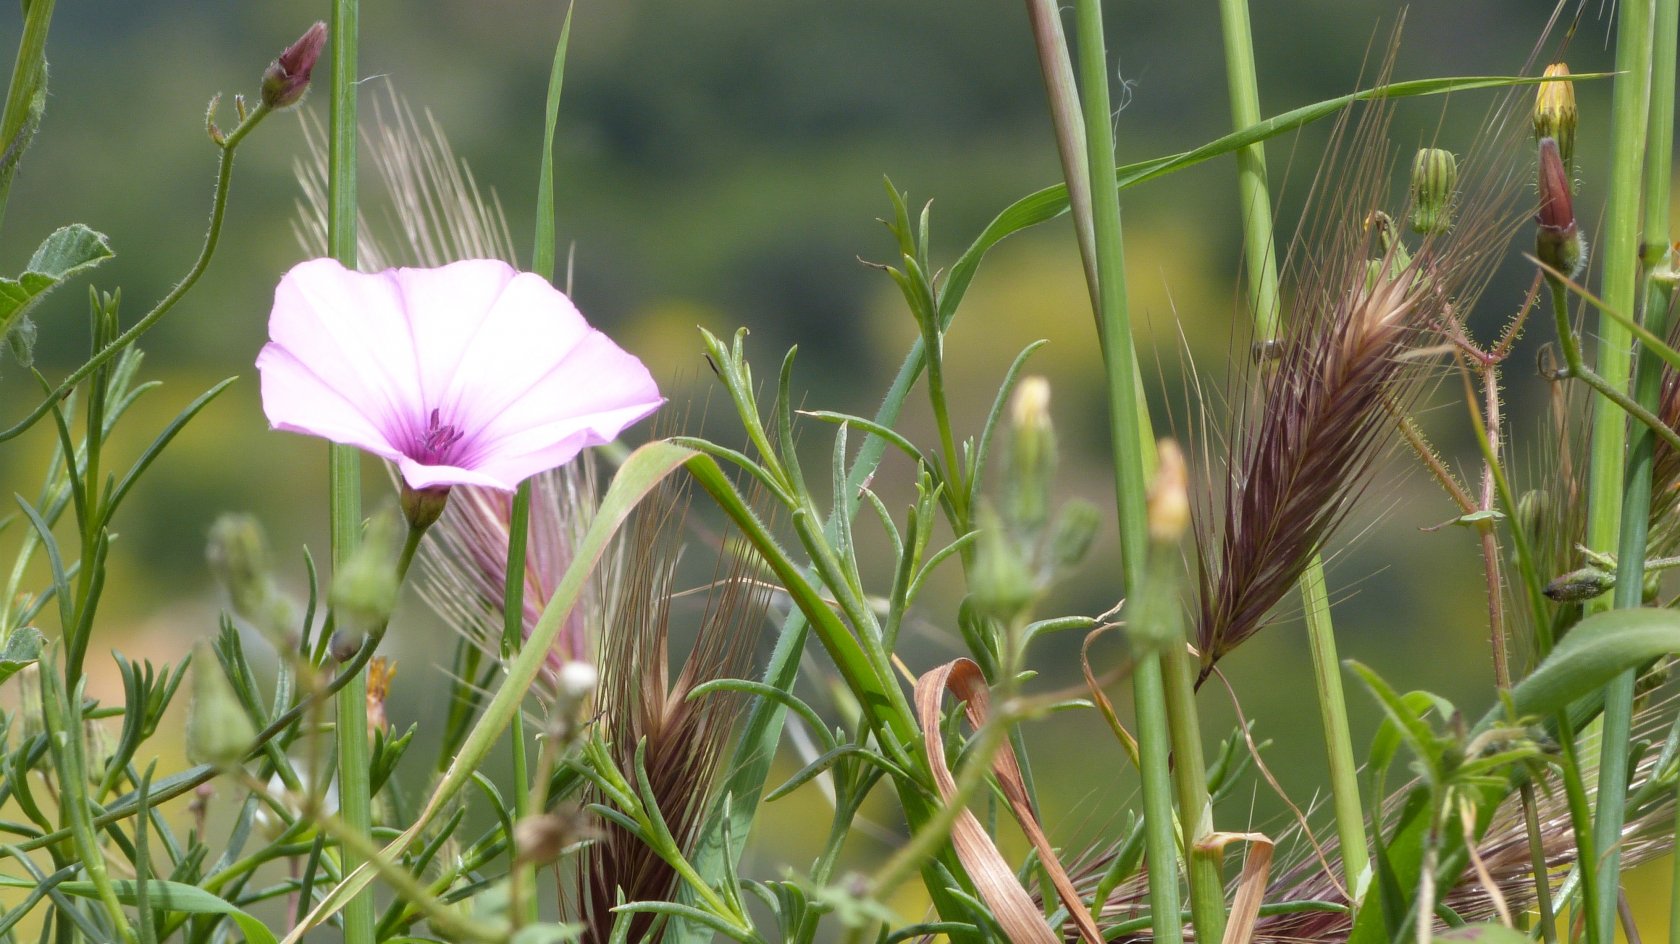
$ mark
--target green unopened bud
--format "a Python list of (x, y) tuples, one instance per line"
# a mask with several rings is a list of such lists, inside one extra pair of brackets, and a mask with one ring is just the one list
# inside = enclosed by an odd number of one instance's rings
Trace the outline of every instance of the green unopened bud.
[(193, 685), (186, 726), (186, 754), (193, 763), (229, 767), (239, 764), (255, 741), (257, 733), (222, 669), (209, 642), (201, 639), (195, 646), (192, 667)]
[(1552, 580), (1544, 589), (1544, 594), (1553, 601), (1563, 603), (1579, 602), (1595, 598), (1613, 589), (1616, 583), (1616, 573), (1589, 566), (1570, 572)]
[(1517, 505), (1517, 521), (1532, 541), (1545, 530), (1549, 519), (1551, 504), (1550, 495), (1540, 490), (1529, 490), (1519, 497)]
[(401, 487), (399, 501), (404, 517), (412, 528), (423, 530), (428, 528), (440, 518), (446, 508), (450, 490), (448, 486), (420, 489), (411, 488), (405, 481)]
[(228, 594), (230, 607), (234, 613), (255, 627), (278, 646), (291, 643), (295, 615), (290, 601), (278, 591), (271, 574), (269, 552), (262, 527), (253, 516), (241, 514), (227, 514), (218, 519), (211, 528), (206, 550), (206, 559), (213, 574)]
[(399, 586), (397, 560), (401, 539), (401, 525), (396, 516), (387, 512), (375, 516), (368, 523), (361, 543), (335, 573), (331, 593), (337, 631), (333, 643), (333, 655), (342, 662), (353, 656), (366, 636), (384, 625), (395, 608)]
[(86, 774), (91, 785), (98, 786), (103, 780), (106, 768), (115, 755), (116, 747), (105, 724), (99, 719), (85, 718), (83, 722), (83, 737)]
[(1011, 449), (1006, 486), (1007, 501), (1006, 512), (1013, 526), (1030, 531), (1041, 527), (1048, 517), (1052, 484), (1057, 460), (1055, 435), (1050, 416), (1050, 384), (1044, 377), (1030, 376), (1022, 379), (1016, 389), (1010, 405)]
[(46, 726), (42, 703), (39, 662), (24, 666), (15, 676), (18, 696), (22, 739), (26, 744), (36, 737), (46, 733)]
[(1388, 214), (1380, 210), (1370, 213), (1364, 222), (1366, 227), (1373, 237), (1373, 249), (1380, 253), (1381, 257), (1368, 260), (1365, 290), (1370, 293), (1381, 285), (1398, 280), (1411, 266), (1411, 257), (1404, 243), (1399, 239), (1396, 224)]
[(1578, 114), (1572, 82), (1566, 80), (1570, 73), (1566, 63), (1549, 64), (1544, 73), (1545, 78), (1558, 78), (1564, 80), (1544, 82), (1539, 85), (1533, 116), (1534, 131), (1537, 139), (1552, 138), (1557, 141), (1561, 159), (1566, 171), (1572, 171), (1573, 148), (1578, 120)]
[(1058, 513), (1051, 537), (1051, 560), (1057, 568), (1070, 568), (1082, 562), (1089, 552), (1101, 523), (1101, 513), (1093, 504), (1080, 500), (1073, 500), (1064, 505)]
[(1423, 148), (1418, 151), (1413, 162), (1411, 181), (1411, 209), (1410, 224), (1413, 231), (1423, 235), (1438, 235), (1447, 231), (1452, 227), (1458, 172), (1455, 156), (1449, 151), (1437, 148)]
[(1007, 623), (1022, 613), (1031, 605), (1038, 591), (1037, 584), (1021, 549), (994, 512), (983, 506), (979, 518), (979, 530), (975, 565), (970, 581), (970, 596), (978, 612)]

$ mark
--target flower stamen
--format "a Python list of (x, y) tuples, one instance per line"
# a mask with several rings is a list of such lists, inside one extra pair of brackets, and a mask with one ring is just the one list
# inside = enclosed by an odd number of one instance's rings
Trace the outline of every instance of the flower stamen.
[(427, 430), (420, 439), (416, 449), (417, 454), (413, 458), (427, 465), (443, 465), (452, 464), (445, 461), (452, 447), (463, 438), (464, 432), (455, 426), (441, 423), (439, 409), (434, 408), (430, 413)]

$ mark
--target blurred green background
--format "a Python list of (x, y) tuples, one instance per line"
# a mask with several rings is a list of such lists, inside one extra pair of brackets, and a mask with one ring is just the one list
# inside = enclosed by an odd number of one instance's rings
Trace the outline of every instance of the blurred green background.
[[(556, 156), (560, 237), (576, 245), (575, 295), (585, 314), (651, 365), (690, 428), (728, 439), (736, 429), (710, 383), (694, 329), (748, 327), (760, 376), (770, 376), (787, 346), (800, 345), (798, 384), (807, 405), (870, 414), (915, 331), (890, 281), (857, 260), (889, 258), (883, 174), (919, 205), (932, 199), (936, 260), (948, 265), (998, 209), (1060, 176), (1024, 13), (1018, 2), (616, 0), (581, 4), (576, 12)], [(252, 369), (277, 277), (303, 256), (291, 231), (302, 137), (288, 114), (269, 121), (241, 151), (226, 238), (202, 286), (144, 341), (148, 377), (165, 381), (127, 425), (129, 454), (206, 385), (234, 373), (242, 377), (158, 463), (119, 522), (101, 646), (171, 662), (214, 626), (217, 598), (203, 563), (203, 536), (218, 513), (251, 509), (266, 521), (294, 589), (301, 586), (298, 547), (325, 548), (324, 451), (319, 443), (265, 430)], [(216, 157), (201, 128), (211, 94), (253, 93), (264, 65), (327, 5), (87, 0), (60, 4), (49, 47), (51, 95), (44, 123), (15, 185), (0, 239), (0, 270), (15, 271), (52, 227), (78, 220), (110, 235), (118, 257), (94, 274), (93, 285), (122, 288), (130, 321), (167, 290), (197, 255)], [(551, 2), (367, 2), (363, 11), (364, 102), (384, 97), (384, 82), (436, 118), (483, 185), (499, 194), (519, 245), (529, 244), (545, 81), (564, 8)], [(1398, 686), (1432, 689), (1476, 712), (1491, 700), (1478, 551), (1468, 531), (1420, 532), (1453, 514), (1435, 486), (1395, 456), (1333, 549), (1330, 570), (1343, 655), (1371, 664)], [(1160, 429), (1188, 429), (1187, 357), (1217, 404), (1245, 345), (1234, 164), (1225, 158), (1125, 194), (1130, 291)], [(948, 343), (960, 428), (975, 429), (1010, 358), (1028, 341), (1049, 338), (1033, 367), (1051, 377), (1064, 456), (1063, 489), (1110, 507), (1099, 364), (1070, 227), (1062, 220), (1003, 244), (980, 271)], [(1191, 148), (1229, 129), (1216, 4), (1201, 0), (1109, 5), (1120, 159), (1135, 160)], [(1263, 0), (1252, 5), (1265, 113), (1352, 91), (1398, 16), (1391, 3)], [(1324, 783), (1304, 637), (1289, 605), (1278, 624), (1223, 663), (1278, 779), (1298, 806), (1310, 806)], [(1401, 78), (1518, 71), (1547, 20), (1544, 3), (1412, 3), (1395, 73)], [(1051, 834), (1074, 847), (1112, 822), (1135, 786), (1118, 748), (1090, 714), (1058, 716), (1029, 729)], [(441, 676), (425, 662), (442, 630), (411, 605), (393, 648), (403, 663), (390, 714), (399, 725), (428, 718), (424, 694)], [(1463, 153), (1492, 96), (1467, 96), (1402, 105), (1396, 144), (1438, 143)], [(64, 289), (41, 310), (38, 361), (50, 378), (74, 366), (87, 348), (84, 287)], [(1284, 233), (1300, 210), (1326, 131), (1315, 128), (1268, 145)], [(1597, 219), (1609, 86), (1581, 86), (1580, 218)], [(1094, 614), (1116, 602), (1112, 514), (1095, 557), (1046, 609)], [(812, 850), (825, 821), (787, 800), (766, 812), (788, 847), (761, 847), (761, 875)], [(1506, 374), (1519, 462), (1538, 422), (1532, 348), (1551, 333), (1537, 328)], [(904, 655), (918, 671), (957, 654), (953, 597), (924, 607), (925, 628)], [(0, 473), (8, 490), (32, 494), (52, 435), (45, 426), (0, 449)], [(1221, 813), (1221, 828), (1281, 831), (1280, 805), (1262, 785)], [(1526, 280), (1515, 262), (1485, 296), (1472, 322), (1487, 334), (1520, 304)], [(1035, 656), (1046, 688), (1078, 684), (1077, 639), (1050, 642)], [(1568, 54), (1575, 73), (1607, 69), (1606, 23), (1588, 18)], [(1463, 409), (1446, 405), (1427, 418), (1453, 461), (1471, 462)], [(0, 408), (8, 422), (34, 402), (35, 385), (11, 363), (0, 368)], [(1234, 715), (1221, 689), (1203, 692), (1209, 737), (1229, 732)], [(897, 505), (907, 493), (908, 468), (888, 464), (874, 484)], [(1376, 711), (1352, 688), (1356, 744), (1369, 738)], [(810, 428), (811, 462), (825, 461), (828, 431)], [(907, 429), (926, 435), (926, 409), (918, 404)], [(370, 505), (386, 494), (382, 477), (369, 473)], [(14, 41), (17, 15), (8, 12), (0, 36)], [(304, 104), (324, 115), (324, 95)]]

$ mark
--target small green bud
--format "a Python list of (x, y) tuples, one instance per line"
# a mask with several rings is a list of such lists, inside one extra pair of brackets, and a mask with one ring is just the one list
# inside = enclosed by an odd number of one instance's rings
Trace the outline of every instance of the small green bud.
[(1539, 490), (1529, 490), (1519, 497), (1517, 505), (1517, 521), (1531, 540), (1545, 530), (1549, 517), (1551, 505), (1550, 497), (1546, 492)]
[(26, 744), (36, 737), (46, 733), (45, 715), (43, 711), (39, 663), (32, 663), (22, 668), (15, 676), (18, 696), (22, 740)]
[(91, 785), (97, 786), (102, 782), (107, 766), (115, 755), (116, 747), (105, 724), (99, 719), (83, 718), (83, 739), (86, 774)]
[(206, 559), (214, 576), (228, 593), (230, 606), (234, 613), (251, 624), (278, 646), (291, 646), (295, 615), (291, 603), (277, 589), (271, 575), (269, 552), (263, 529), (253, 515), (229, 514), (221, 516), (212, 526), (206, 548)]
[(1080, 500), (1072, 500), (1063, 506), (1057, 515), (1050, 544), (1052, 562), (1058, 568), (1071, 568), (1082, 562), (1089, 552), (1101, 524), (1101, 513), (1093, 504)]
[(1544, 588), (1544, 594), (1553, 601), (1563, 603), (1581, 602), (1595, 598), (1613, 589), (1616, 583), (1616, 573), (1588, 566), (1557, 577)]
[(222, 669), (211, 645), (206, 639), (195, 643), (192, 667), (193, 685), (186, 726), (186, 753), (193, 763), (229, 767), (239, 764), (255, 741), (257, 733)]
[(1037, 583), (1019, 546), (993, 511), (983, 506), (978, 521), (979, 529), (975, 566), (970, 581), (970, 596), (978, 612), (1007, 623), (1024, 612), (1032, 603), (1038, 592)]
[(422, 530), (428, 528), (440, 518), (446, 508), (450, 490), (448, 486), (420, 489), (413, 489), (404, 482), (401, 488), (399, 502), (404, 516), (411, 528)]
[(1450, 151), (1436, 148), (1423, 148), (1418, 151), (1413, 162), (1411, 181), (1411, 209), (1410, 224), (1413, 231), (1422, 235), (1436, 235), (1447, 232), (1452, 225), (1458, 173), (1456, 158)]
[(1005, 486), (1007, 497), (1006, 509), (1011, 525), (1026, 531), (1032, 531), (1042, 526), (1048, 517), (1057, 456), (1056, 438), (1050, 416), (1050, 384), (1044, 377), (1030, 376), (1022, 379), (1016, 389), (1010, 405), (1012, 446)]
[(334, 575), (331, 597), (337, 629), (333, 645), (333, 655), (343, 662), (356, 652), (365, 637), (385, 624), (395, 607), (398, 594), (397, 556), (400, 549), (401, 526), (396, 516), (387, 512), (370, 519), (360, 544)]
[(1538, 87), (1533, 119), (1536, 139), (1552, 138), (1557, 141), (1561, 160), (1566, 171), (1572, 170), (1573, 147), (1578, 120), (1578, 114), (1572, 81), (1566, 81), (1570, 73), (1566, 64), (1560, 62), (1549, 65), (1544, 72), (1544, 77), (1566, 79), (1561, 81), (1542, 82)]

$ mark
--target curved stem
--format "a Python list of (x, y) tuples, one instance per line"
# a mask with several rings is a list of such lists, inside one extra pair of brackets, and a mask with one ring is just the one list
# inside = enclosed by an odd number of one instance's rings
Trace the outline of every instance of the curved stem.
[(222, 146), (209, 224), (200, 254), (187, 274), (139, 321), (102, 348), (67, 377), (23, 419), (0, 432), (0, 443), (12, 439), (26, 431), (51, 411), (54, 406), (79, 383), (119, 354), (152, 327), (180, 301), (206, 271), (218, 245), (226, 212), (236, 146), (270, 111), (259, 103), (225, 140)]

